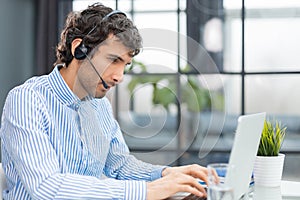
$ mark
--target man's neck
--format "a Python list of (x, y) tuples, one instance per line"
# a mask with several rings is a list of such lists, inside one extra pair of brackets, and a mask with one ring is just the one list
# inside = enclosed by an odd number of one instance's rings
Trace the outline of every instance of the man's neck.
[(64, 67), (59, 70), (64, 80), (68, 86), (72, 91), (75, 95), (77, 95), (79, 99), (82, 99), (87, 96), (87, 93), (82, 91), (85, 91), (82, 87), (78, 80), (77, 79), (78, 67), (79, 69), (78, 65), (77, 65), (72, 61), (69, 65), (68, 67)]

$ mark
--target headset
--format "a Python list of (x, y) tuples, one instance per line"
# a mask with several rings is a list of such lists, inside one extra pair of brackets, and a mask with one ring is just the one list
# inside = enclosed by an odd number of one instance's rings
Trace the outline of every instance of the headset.
[[(106, 89), (108, 89), (108, 85), (107, 84), (103, 79), (99, 73), (96, 69), (89, 56), (87, 55), (89, 51), (89, 49), (84, 45), (83, 41), (83, 39), (77, 48), (76, 46), (74, 53), (74, 57), (78, 60), (82, 60), (86, 58), (87, 58), (89, 62), (95, 71), (99, 78), (102, 82), (103, 87)], [(113, 15), (117, 14), (121, 14), (127, 17), (125, 13), (121, 11), (117, 10), (114, 10), (102, 18), (101, 22), (106, 20)], [(85, 37), (90, 34), (96, 29), (97, 25), (96, 25), (83, 37)]]

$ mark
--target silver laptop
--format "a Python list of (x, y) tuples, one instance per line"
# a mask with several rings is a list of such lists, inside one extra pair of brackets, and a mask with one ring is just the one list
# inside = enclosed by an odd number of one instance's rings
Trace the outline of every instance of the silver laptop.
[[(257, 152), (262, 131), (266, 114), (267, 113), (258, 113), (254, 114), (244, 115), (238, 118), (238, 123), (230, 156), (229, 161), (230, 165), (234, 166), (234, 172), (227, 174), (225, 179), (225, 183), (231, 185), (234, 190), (234, 199), (239, 199), (248, 193), (255, 159)], [(188, 193), (178, 193), (173, 197), (169, 198), (170, 200), (177, 199), (205, 199), (190, 195), (190, 197)]]
[(231, 166), (235, 166), (233, 172), (228, 174), (225, 179), (225, 183), (231, 185), (234, 189), (234, 193), (235, 199), (240, 199), (243, 195), (248, 193), (249, 185), (251, 178), (255, 159), (257, 152), (264, 123), (266, 113), (259, 113), (253, 114), (240, 116), (238, 120), (238, 124), (233, 145), (230, 156), (229, 163)]

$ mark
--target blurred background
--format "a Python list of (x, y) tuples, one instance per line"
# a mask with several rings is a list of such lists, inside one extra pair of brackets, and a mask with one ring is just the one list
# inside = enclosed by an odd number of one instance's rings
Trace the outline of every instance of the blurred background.
[[(126, 141), (132, 153), (142, 160), (156, 164), (177, 165), (196, 163), (203, 165), (213, 162), (227, 162), (230, 154), (238, 116), (258, 112), (267, 112), (268, 118), (278, 120), (287, 127), (287, 134), (282, 149), (286, 156), (283, 179), (300, 181), (299, 165), (300, 161), (300, 91), (296, 85), (300, 85), (300, 36), (300, 0), (172, 0), (155, 1), (143, 0), (101, 0), (104, 5), (126, 12), (140, 30), (144, 38), (144, 51), (134, 59), (132, 70), (125, 75), (124, 82), (109, 94), (116, 118), (119, 122)], [(79, 11), (98, 1), (80, 0), (1, 0), (0, 13), (0, 61), (0, 115), (8, 92), (13, 87), (36, 75), (48, 74), (52, 70), (55, 59), (55, 49), (67, 13), (73, 10)]]

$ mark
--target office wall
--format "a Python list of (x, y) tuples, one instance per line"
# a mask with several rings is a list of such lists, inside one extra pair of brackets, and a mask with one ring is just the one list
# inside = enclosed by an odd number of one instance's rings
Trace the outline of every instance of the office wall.
[(1, 0), (0, 5), (0, 68), (0, 113), (2, 116), (2, 111), (5, 99), (8, 92), (11, 88), (23, 82), (33, 74), (34, 58), (34, 30), (35, 0)]

